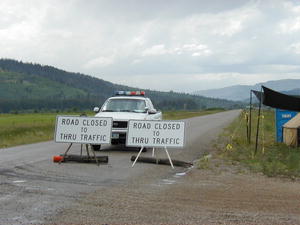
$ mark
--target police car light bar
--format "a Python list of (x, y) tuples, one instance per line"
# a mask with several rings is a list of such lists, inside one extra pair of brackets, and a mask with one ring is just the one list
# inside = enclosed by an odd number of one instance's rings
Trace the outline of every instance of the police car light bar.
[(145, 92), (143, 91), (117, 91), (116, 90), (115, 95), (124, 96), (145, 96)]

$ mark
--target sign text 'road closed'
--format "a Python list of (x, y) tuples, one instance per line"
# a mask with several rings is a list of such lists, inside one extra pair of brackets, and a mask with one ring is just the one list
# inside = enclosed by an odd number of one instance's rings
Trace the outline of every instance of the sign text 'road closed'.
[(91, 144), (110, 144), (111, 138), (112, 118), (83, 117), (75, 116), (57, 116), (56, 122), (55, 139), (56, 142)]
[(130, 120), (128, 124), (128, 131), (126, 143), (127, 146), (146, 147), (183, 147), (185, 142), (185, 123), (181, 121), (156, 121), (134, 120)]

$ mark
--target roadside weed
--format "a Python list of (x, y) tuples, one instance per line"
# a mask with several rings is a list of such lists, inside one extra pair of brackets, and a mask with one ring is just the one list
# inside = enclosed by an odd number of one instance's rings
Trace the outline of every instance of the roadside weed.
[(210, 160), (212, 156), (211, 154), (206, 154), (200, 158), (197, 163), (197, 168), (200, 169), (208, 169), (210, 166)]

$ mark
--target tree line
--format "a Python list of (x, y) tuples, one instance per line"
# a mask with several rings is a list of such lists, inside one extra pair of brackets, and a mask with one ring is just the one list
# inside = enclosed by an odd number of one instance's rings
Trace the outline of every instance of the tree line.
[[(84, 110), (90, 110), (95, 106), (101, 106), (107, 98), (113, 95), (116, 90), (141, 90), (136, 88), (116, 84), (83, 74), (64, 71), (51, 66), (46, 66), (38, 64), (26, 63), (10, 59), (0, 59), (0, 77), (2, 93), (0, 89), (0, 112), (5, 113), (13, 111), (40, 110), (67, 110), (71, 109)], [(242, 103), (232, 101), (224, 100), (173, 92), (165, 92), (145, 90), (147, 97), (151, 98), (156, 107), (161, 110), (195, 110), (211, 108), (223, 108), (228, 109), (241, 107)], [(10, 74), (2, 71), (8, 71), (12, 73)]]

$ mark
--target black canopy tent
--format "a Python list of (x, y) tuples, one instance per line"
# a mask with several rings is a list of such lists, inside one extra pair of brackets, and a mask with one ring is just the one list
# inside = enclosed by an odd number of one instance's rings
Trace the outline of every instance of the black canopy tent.
[(248, 138), (248, 143), (251, 143), (251, 129), (252, 113), (252, 93), (254, 94), (257, 99), (258, 99), (260, 103), (261, 102), (263, 98), (263, 93), (262, 91), (250, 90), (250, 96), (249, 111), (249, 128), (248, 128), (249, 130), (247, 138)]
[(261, 91), (251, 90), (251, 91), (262, 104), (263, 104), (270, 107), (294, 111), (300, 111), (300, 97), (296, 96), (289, 95), (278, 92), (264, 86), (262, 86), (262, 90)]
[(251, 90), (250, 93), (250, 101), (249, 132), (248, 141), (250, 144), (251, 140), (251, 121), (252, 99), (252, 93), (254, 94), (259, 101), (259, 108), (257, 126), (256, 138), (256, 142), (255, 153), (257, 152), (258, 141), (258, 137), (260, 120), (261, 108), (262, 104), (263, 104), (270, 107), (282, 109), (286, 110), (299, 111), (300, 111), (300, 98), (296, 96), (287, 95), (273, 90), (262, 85), (261, 90), (262, 91)]
[(300, 98), (296, 96), (287, 95), (273, 90), (266, 87), (262, 86), (263, 92), (263, 104), (271, 107), (276, 108), (295, 111), (300, 111)]

